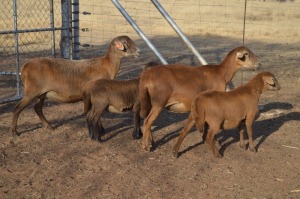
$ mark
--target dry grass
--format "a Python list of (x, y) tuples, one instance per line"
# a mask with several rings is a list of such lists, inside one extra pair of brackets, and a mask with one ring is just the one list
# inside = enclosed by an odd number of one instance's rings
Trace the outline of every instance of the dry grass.
[[(183, 31), (188, 35), (201, 35), (212, 34), (220, 36), (241, 37), (243, 29), (244, 5), (244, 1), (232, 0), (224, 2), (219, 0), (209, 1), (200, 1), (196, 0), (184, 1), (173, 0), (161, 2), (163, 6)], [(300, 40), (299, 19), (300, 1), (289, 1), (285, 3), (281, 3), (276, 1), (248, 1), (247, 7), (246, 24), (246, 38), (253, 39), (266, 39), (271, 41), (284, 42), (296, 42)], [(80, 3), (80, 12), (87, 11), (92, 12), (92, 15), (80, 15), (81, 20), (80, 25), (81, 28), (89, 28), (90, 32), (81, 32), (81, 39), (82, 43), (86, 43), (99, 44), (111, 39), (112, 35), (126, 34), (137, 38), (138, 36), (133, 29), (114, 6), (111, 1), (94, 1), (82, 0)], [(127, 1), (121, 0), (120, 2), (145, 33), (149, 37), (160, 35), (175, 35), (173, 30), (161, 15), (150, 2), (145, 0), (139, 1), (135, 0)], [(42, 27), (49, 23), (49, 3), (42, 4), (37, 0), (28, 0), (23, 2), (19, 7), (20, 11), (18, 20), (20, 29), (29, 29), (37, 26)], [(12, 2), (7, 0), (3, 0), (1, 30), (9, 30), (13, 29)], [(56, 26), (61, 25), (60, 10), (60, 1), (54, 0), (55, 10)], [(0, 35), (0, 43), (4, 42), (8, 45), (13, 45), (14, 39), (12, 36)], [(21, 10), (24, 6), (28, 8), (35, 7), (35, 12), (25, 12)], [(37, 43), (43, 41), (43, 37), (34, 36), (34, 39)], [(26, 41), (21, 41), (21, 44), (26, 44)]]

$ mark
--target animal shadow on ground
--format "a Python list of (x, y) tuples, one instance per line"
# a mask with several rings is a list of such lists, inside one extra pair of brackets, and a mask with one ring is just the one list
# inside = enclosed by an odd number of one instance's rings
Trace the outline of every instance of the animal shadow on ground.
[[(105, 142), (110, 140), (119, 134), (124, 132), (128, 130), (130, 133), (127, 135), (131, 137), (134, 126), (133, 117), (133, 112), (131, 111), (126, 112), (122, 113), (112, 113), (105, 111), (104, 111), (101, 116), (101, 121), (104, 128), (104, 133), (101, 137), (102, 141), (100, 142)], [(88, 129), (85, 118), (85, 114), (84, 117), (84, 121), (80, 123), (81, 128), (82, 126)], [(109, 124), (111, 123), (115, 123), (113, 125)], [(113, 121), (117, 119), (117, 122)]]
[[(83, 114), (78, 115), (69, 117), (66, 117), (62, 119), (55, 119), (50, 121), (50, 124), (51, 122), (53, 128), (56, 129), (59, 127), (64, 125), (65, 124), (70, 123), (70, 121), (74, 120), (78, 120), (83, 117), (84, 117)], [(38, 118), (38, 123), (30, 123), (30, 128), (26, 127), (26, 129), (24, 129), (23, 124), (17, 126), (22, 130), (18, 131), (19, 135), (26, 133), (33, 132), (38, 129), (43, 128), (47, 129), (45, 128)], [(78, 126), (82, 126), (82, 123), (77, 123)]]
[[(153, 125), (155, 126), (152, 130), (152, 132), (153, 134), (158, 133), (159, 130), (164, 128), (178, 123), (188, 118), (189, 113), (174, 113), (164, 109), (157, 118)], [(169, 132), (159, 139), (158, 140), (154, 140), (154, 144), (152, 146), (152, 151), (156, 150), (156, 148), (163, 145), (178, 136), (181, 130), (184, 126), (184, 124), (177, 129), (176, 129), (170, 132)]]
[[(104, 112), (102, 118), (104, 119), (108, 119), (108, 121), (113, 118), (114, 119), (119, 119), (120, 121), (116, 124), (112, 126), (108, 127), (105, 127), (103, 123), (103, 125), (105, 129), (105, 135), (102, 140), (103, 141), (107, 141), (111, 139), (121, 133), (127, 130), (131, 131), (130, 132), (130, 137), (132, 132), (134, 124), (133, 119), (133, 113), (132, 111), (128, 111), (128, 112), (121, 114), (114, 113)], [(161, 129), (163, 128), (179, 122), (186, 119), (188, 115), (189, 114), (183, 114), (173, 113), (166, 110), (163, 110), (157, 119), (154, 123), (153, 133), (155, 133)], [(157, 146), (162, 145), (166, 143), (177, 136), (181, 128), (179, 128), (179, 129), (169, 133), (157, 141), (156, 141), (154, 146), (153, 147), (154, 151)], [(140, 124), (142, 129), (143, 125), (143, 118), (141, 118)]]
[[(119, 134), (125, 131), (129, 130), (131, 132), (127, 135), (131, 137), (131, 134), (133, 130), (134, 125), (133, 118), (133, 113), (132, 111), (128, 111), (128, 112), (120, 114), (118, 113), (114, 113), (104, 112), (102, 115), (101, 119), (105, 119), (109, 120), (106, 122), (102, 122), (105, 130), (105, 134), (103, 135), (102, 136), (102, 142), (108, 141), (110, 140)], [(105, 123), (110, 123), (110, 121), (108, 121), (113, 119), (118, 119), (118, 121), (115, 125), (109, 126), (106, 124), (105, 126)]]
[[(255, 140), (260, 139), (255, 147), (257, 151), (259, 147), (270, 135), (279, 130), (282, 125), (286, 122), (294, 120), (299, 121), (300, 121), (300, 112), (289, 112), (291, 113), (284, 114), (277, 117), (267, 119), (253, 122), (253, 140)], [(235, 130), (223, 130), (218, 136), (217, 134), (217, 139), (220, 145), (221, 145), (220, 152), (223, 156), (224, 155), (226, 148), (232, 144), (238, 142), (240, 138), (237, 129), (233, 129)], [(288, 110), (292, 108), (293, 107), (291, 104), (282, 102), (274, 102), (276, 103), (271, 103), (264, 105), (264, 110), (258, 113), (260, 114), (264, 112), (266, 112), (273, 109), (279, 109)], [(248, 136), (245, 130), (245, 139), (248, 139)], [(225, 141), (230, 138), (234, 138), (231, 141), (227, 142)], [(223, 145), (221, 144), (224, 143)]]

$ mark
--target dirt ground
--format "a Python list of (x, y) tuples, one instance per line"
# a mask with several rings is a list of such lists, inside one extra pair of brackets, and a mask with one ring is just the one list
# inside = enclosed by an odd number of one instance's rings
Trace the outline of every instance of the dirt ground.
[[(164, 110), (154, 124), (153, 133), (155, 144), (152, 152), (146, 152), (142, 149), (141, 140), (132, 140), (131, 135), (133, 121), (131, 112), (120, 114), (105, 113), (102, 118), (107, 133), (102, 143), (91, 141), (88, 137), (82, 103), (68, 104), (63, 104), (46, 101), (44, 109), (45, 116), (56, 128), (52, 130), (45, 129), (35, 113), (32, 105), (22, 112), (18, 122), (18, 130), (22, 135), (13, 138), (9, 132), (12, 111), (17, 102), (0, 104), (0, 198), (154, 198), (296, 198), (300, 198), (300, 87), (299, 46), (293, 45), (274, 45), (254, 43), (263, 64), (261, 71), (268, 70), (274, 73), (283, 88), (277, 92), (267, 92), (261, 95), (260, 104), (264, 107), (254, 125), (254, 142), (258, 151), (255, 155), (249, 151), (241, 151), (238, 146), (239, 136), (236, 130), (222, 131), (217, 136), (223, 158), (215, 159), (195, 128), (185, 139), (180, 149), (180, 156), (176, 159), (172, 157), (171, 150), (180, 131), (183, 127), (188, 114), (176, 114)], [(126, 79), (138, 76), (141, 65), (151, 61), (151, 57), (143, 53), (138, 60), (126, 59), (122, 62), (119, 79)], [(210, 62), (219, 62), (228, 51), (224, 48), (219, 52), (204, 48), (203, 52)], [(169, 61), (180, 62), (186, 62), (189, 56), (173, 58), (165, 54)], [(244, 80), (251, 78), (256, 73), (251, 71), (243, 71)], [(270, 50), (270, 54), (260, 53), (259, 49)], [(234, 81), (239, 81), (242, 73), (238, 72)], [(1, 94), (5, 93), (5, 88), (1, 85)], [(218, 38), (218, 44), (222, 44), (222, 38)], [(202, 45), (206, 41), (199, 41)], [(232, 41), (234, 46), (237, 42)]]

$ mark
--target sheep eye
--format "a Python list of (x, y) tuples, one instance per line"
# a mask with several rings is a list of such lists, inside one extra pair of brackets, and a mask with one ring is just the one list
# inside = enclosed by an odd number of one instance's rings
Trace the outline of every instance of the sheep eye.
[(241, 61), (245, 61), (246, 59), (246, 57), (244, 53), (243, 57), (239, 58)]

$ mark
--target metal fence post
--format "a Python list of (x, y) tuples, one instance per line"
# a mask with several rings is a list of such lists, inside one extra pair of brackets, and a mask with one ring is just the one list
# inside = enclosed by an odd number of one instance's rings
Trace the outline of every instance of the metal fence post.
[(72, 22), (73, 32), (73, 59), (79, 60), (80, 58), (80, 54), (79, 47), (80, 43), (79, 38), (79, 0), (73, 0), (73, 10), (72, 14), (73, 18)]
[(174, 21), (164, 9), (161, 5), (157, 0), (151, 0), (152, 2), (159, 11), (172, 27), (181, 38), (191, 50), (195, 55), (197, 57), (201, 64), (206, 65), (207, 65), (207, 63), (203, 57), (200, 54), (197, 50), (192, 44), (189, 40), (184, 34)]
[(51, 44), (52, 56), (55, 57), (55, 30), (54, 21), (53, 4), (53, 0), (49, 0), (50, 8), (50, 18), (51, 34)]
[(71, 47), (70, 40), (71, 36), (70, 31), (70, 24), (71, 24), (69, 19), (70, 11), (70, 1), (68, 0), (63, 0), (61, 1), (62, 19), (62, 28), (61, 35), (60, 46), (61, 56), (66, 59), (70, 59), (71, 57), (71, 53), (70, 51)]
[(17, 92), (16, 96), (20, 96), (20, 76), (19, 72), (20, 68), (19, 63), (19, 44), (18, 31), (17, 12), (17, 0), (14, 0), (13, 8), (14, 16), (14, 29), (15, 41), (15, 45), (16, 61), (16, 78), (17, 84), (16, 82)]
[(129, 23), (141, 37), (160, 60), (163, 64), (168, 64), (167, 62), (155, 47), (145, 35), (143, 32), (137, 25), (118, 1), (119, 0), (112, 0), (112, 1), (117, 8), (122, 14)]

